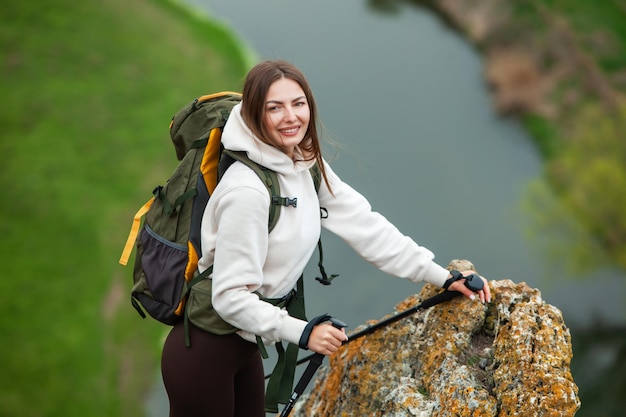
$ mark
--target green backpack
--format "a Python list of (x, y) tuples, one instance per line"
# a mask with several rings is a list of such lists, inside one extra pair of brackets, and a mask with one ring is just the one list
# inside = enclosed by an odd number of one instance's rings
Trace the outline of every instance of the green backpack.
[[(222, 92), (198, 97), (176, 113), (170, 122), (170, 133), (179, 163), (165, 185), (156, 187), (150, 200), (140, 208), (134, 217), (130, 233), (119, 262), (123, 265), (127, 265), (134, 247), (137, 247), (131, 293), (131, 304), (144, 319), (147, 314), (165, 324), (172, 325), (185, 320), (186, 345), (190, 345), (187, 328), (188, 321), (205, 330), (215, 334), (235, 333), (238, 329), (221, 319), (211, 306), (211, 281), (207, 277), (213, 272), (211, 267), (199, 275), (197, 265), (201, 252), (200, 225), (204, 210), (222, 174), (235, 161), (240, 161), (252, 169), (267, 187), (271, 201), (268, 225), (270, 232), (278, 221), (282, 207), (293, 203), (281, 195), (276, 173), (250, 160), (244, 152), (236, 152), (224, 149), (221, 143), (222, 130), (233, 107), (241, 101), (241, 94), (232, 92)], [(286, 307), (290, 315), (305, 320), (302, 276), (296, 287), (287, 297), (279, 299), (261, 299), (281, 307)], [(290, 394), (293, 374), (283, 380), (282, 371), (273, 373), (268, 386), (268, 403), (284, 402)], [(290, 345), (285, 352), (281, 352), (282, 344), (276, 344), (279, 355), (278, 367), (291, 368), (297, 359), (297, 346)], [(316, 279), (327, 286), (336, 275), (327, 276), (322, 265), (321, 241), (317, 244), (321, 260), (318, 264), (322, 277)], [(311, 172), (317, 190), (321, 181), (320, 169), (315, 165)], [(268, 357), (265, 348), (257, 337), (263, 357)], [(280, 384), (280, 394), (269, 394)], [(267, 408), (274, 411), (276, 406), (272, 405)], [(283, 361), (293, 364), (286, 367)], [(274, 379), (274, 373), (281, 374)]]

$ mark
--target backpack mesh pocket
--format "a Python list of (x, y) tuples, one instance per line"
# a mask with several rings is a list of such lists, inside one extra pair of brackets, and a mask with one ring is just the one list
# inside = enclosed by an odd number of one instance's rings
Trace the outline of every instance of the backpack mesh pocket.
[(140, 234), (140, 239), (142, 251), (141, 266), (143, 270), (144, 289), (138, 288), (133, 295), (138, 299), (149, 314), (156, 319), (171, 325), (181, 318), (174, 313), (180, 302), (185, 280), (184, 274), (188, 259), (188, 247), (167, 240), (161, 237), (145, 224)]

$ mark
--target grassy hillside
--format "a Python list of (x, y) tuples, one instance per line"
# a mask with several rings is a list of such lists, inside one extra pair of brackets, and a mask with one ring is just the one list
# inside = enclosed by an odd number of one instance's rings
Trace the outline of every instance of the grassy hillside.
[(153, 187), (165, 180), (176, 162), (166, 129), (173, 112), (197, 95), (224, 89), (240, 89), (240, 81), (248, 66), (247, 57), (228, 30), (216, 24), (206, 24), (164, 0), (107, 0), (102, 2), (59, 0), (17, 2), (2, 0), (0, 32), (1, 77), (0, 152), (3, 158), (0, 181), (3, 197), (0, 201), (0, 251), (3, 261), (0, 285), (0, 353), (2, 368), (0, 375), (0, 416), (140, 416), (142, 389), (153, 377), (163, 328), (150, 320), (142, 322), (130, 307), (128, 295), (131, 267), (124, 269), (116, 264), (135, 210), (148, 198)]

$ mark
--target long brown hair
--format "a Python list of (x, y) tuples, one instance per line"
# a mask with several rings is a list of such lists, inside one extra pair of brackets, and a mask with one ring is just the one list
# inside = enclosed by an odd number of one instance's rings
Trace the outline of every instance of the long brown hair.
[(321, 151), (320, 140), (318, 134), (318, 114), (314, 97), (309, 84), (303, 73), (291, 63), (281, 60), (266, 60), (253, 67), (248, 73), (244, 84), (241, 114), (244, 121), (254, 135), (264, 142), (270, 144), (270, 133), (264, 122), (266, 109), (265, 102), (270, 86), (276, 81), (283, 78), (287, 78), (297, 82), (304, 92), (310, 111), (310, 118), (308, 128), (303, 141), (299, 145), (304, 155), (306, 160), (316, 160), (322, 176), (328, 188), (332, 192), (324, 167)]

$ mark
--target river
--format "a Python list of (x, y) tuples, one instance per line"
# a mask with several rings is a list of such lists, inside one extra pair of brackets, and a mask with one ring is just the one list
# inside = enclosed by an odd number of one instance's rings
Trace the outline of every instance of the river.
[[(480, 273), (489, 279), (511, 279), (540, 289), (545, 300), (561, 309), (569, 326), (587, 326), (597, 318), (622, 324), (626, 318), (624, 273), (606, 269), (572, 277), (566, 268), (567, 260), (546, 258), (543, 244), (526, 236), (532, 220), (522, 208), (528, 184), (541, 176), (542, 163), (528, 133), (515, 120), (499, 118), (493, 111), (483, 76), (482, 58), (463, 38), (449, 28), (428, 10), (401, 5), (398, 13), (386, 14), (370, 10), (365, 0), (244, 0), (185, 0), (202, 13), (218, 18), (233, 28), (259, 59), (287, 59), (306, 73), (315, 94), (325, 131), (342, 146), (331, 165), (341, 178), (366, 195), (374, 207), (415, 240), (433, 251), (439, 264), (446, 265), (451, 258), (465, 258), (473, 261)], [(337, 316), (353, 327), (391, 312), (395, 304), (422, 287), (387, 276), (360, 260), (345, 244), (327, 233), (323, 234), (326, 271), (341, 274), (330, 287), (323, 287), (312, 280), (316, 273), (314, 262), (307, 270), (307, 310), (310, 316), (327, 313)], [(152, 416), (163, 416), (163, 407), (151, 400)], [(159, 388), (154, 396), (163, 396)]]
[[(276, 0), (187, 0), (191, 5), (231, 26), (260, 58), (285, 58), (301, 68), (312, 85), (325, 129), (342, 147), (332, 165), (342, 178), (368, 197), (375, 209), (387, 217), (405, 233), (433, 251), (444, 266), (452, 258), (469, 258), (486, 278), (523, 281), (541, 290), (545, 300), (563, 310), (567, 321), (583, 323), (596, 316), (623, 321), (626, 317), (624, 307), (624, 274), (614, 271), (600, 271), (572, 278), (565, 268), (566, 260), (551, 260), (544, 256), (542, 243), (525, 236), (531, 220), (521, 207), (528, 183), (541, 175), (541, 162), (532, 140), (515, 120), (503, 119), (494, 114), (483, 78), (482, 58), (464, 39), (450, 29), (428, 10), (401, 5), (398, 13), (386, 15), (369, 9), (365, 0), (332, 1)], [(370, 298), (352, 298), (346, 319), (354, 325), (389, 312), (390, 306), (416, 288), (400, 280), (385, 277), (359, 259), (344, 244), (325, 234), (325, 256), (328, 269), (341, 275), (332, 287), (320, 289), (312, 284), (309, 308), (313, 309), (317, 299), (312, 292), (323, 294), (324, 306), (334, 313), (355, 285), (371, 287)], [(379, 302), (382, 287), (390, 301)]]

